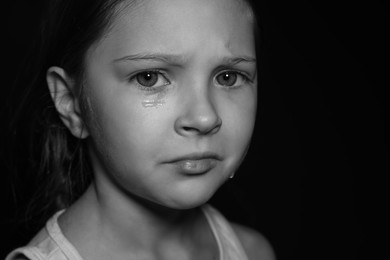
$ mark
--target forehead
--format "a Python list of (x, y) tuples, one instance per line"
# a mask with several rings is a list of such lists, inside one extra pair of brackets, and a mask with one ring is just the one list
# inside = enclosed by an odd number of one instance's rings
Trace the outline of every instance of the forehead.
[[(131, 14), (135, 19), (138, 15), (146, 19), (144, 20), (152, 20), (162, 14), (166, 14), (166, 17), (174, 18), (179, 16), (181, 14), (185, 16), (195, 14), (198, 18), (203, 15), (212, 14), (214, 17), (217, 13), (220, 15), (237, 15), (252, 21), (254, 16), (251, 6), (244, 0), (141, 0), (123, 0), (125, 1), (120, 1), (115, 10), (117, 20), (119, 20), (125, 16)], [(148, 12), (150, 16), (144, 16)]]
[(253, 14), (251, 9), (244, 1), (238, 0), (146, 0), (144, 1), (125, 1), (119, 6), (109, 31), (97, 45), (109, 45), (115, 51), (117, 55), (126, 51), (131, 45), (132, 51), (144, 51), (150, 48), (154, 51), (165, 52), (182, 52), (198, 45), (207, 45), (213, 40), (219, 39), (220, 47), (237, 48), (253, 48)]

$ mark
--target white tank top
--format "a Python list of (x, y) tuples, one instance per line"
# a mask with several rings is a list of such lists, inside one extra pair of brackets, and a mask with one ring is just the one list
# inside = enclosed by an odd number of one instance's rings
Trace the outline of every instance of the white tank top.
[[(83, 260), (82, 258), (75, 248), (64, 236), (58, 224), (58, 217), (65, 211), (63, 210), (58, 212), (48, 220), (45, 227), (35, 236), (27, 246), (16, 249), (7, 256), (5, 260), (23, 259), (36, 260)], [(219, 256), (219, 260), (248, 260), (248, 259), (242, 246), (231, 226), (224, 216), (211, 206), (209, 205), (203, 205), (202, 210), (208, 222), (218, 246)]]

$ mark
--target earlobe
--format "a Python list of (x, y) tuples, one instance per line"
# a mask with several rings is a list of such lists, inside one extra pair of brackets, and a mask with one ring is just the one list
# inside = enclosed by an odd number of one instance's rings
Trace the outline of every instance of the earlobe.
[(57, 110), (62, 121), (65, 125), (75, 137), (83, 139), (87, 137), (89, 134), (86, 128), (82, 117), (80, 111), (79, 97), (75, 88), (76, 87), (74, 81), (67, 74), (65, 70), (59, 67), (50, 67), (47, 72), (46, 78), (50, 94)]

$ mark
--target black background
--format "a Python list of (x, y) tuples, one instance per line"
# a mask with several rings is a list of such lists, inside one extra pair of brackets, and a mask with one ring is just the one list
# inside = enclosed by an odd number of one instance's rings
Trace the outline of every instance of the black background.
[[(258, 120), (252, 146), (247, 158), (235, 178), (220, 190), (212, 201), (228, 218), (255, 228), (263, 233), (273, 245), (279, 260), (296, 259), (356, 259), (360, 256), (367, 256), (370, 260), (384, 245), (372, 234), (373, 230), (382, 230), (382, 216), (388, 203), (384, 202), (386, 188), (383, 176), (389, 173), (389, 123), (387, 111), (389, 107), (389, 96), (386, 91), (389, 86), (389, 43), (388, 39), (389, 10), (379, 2), (335, 1), (290, 1), (266, 0), (258, 3), (265, 40), (260, 87)], [(37, 1), (22, 0), (1, 7), (3, 22), (2, 40), (3, 46), (1, 104), (5, 102), (21, 58), (32, 40), (32, 34), (40, 7)], [(6, 161), (1, 153), (1, 200), (2, 210), (0, 224), (1, 244), (0, 259), (13, 248), (25, 243), (29, 236), (14, 219), (18, 206), (13, 204)], [(2, 107), (2, 131), (10, 120)], [(368, 244), (374, 244), (374, 249), (368, 250)], [(2, 141), (8, 137), (1, 133)], [(1, 152), (7, 154), (7, 148)]]

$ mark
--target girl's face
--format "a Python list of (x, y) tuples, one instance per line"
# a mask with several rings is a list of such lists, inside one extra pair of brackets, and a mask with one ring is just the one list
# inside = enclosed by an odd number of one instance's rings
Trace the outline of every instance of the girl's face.
[(252, 12), (243, 2), (235, 0), (148, 0), (131, 6), (117, 16), (110, 32), (91, 48), (86, 56), (85, 87), (89, 111), (87, 124), (90, 134), (92, 160), (97, 187), (114, 196), (132, 194), (164, 206), (179, 209), (191, 208), (206, 202), (214, 193), (235, 171), (245, 155), (254, 126), (257, 96), (257, 81)]

